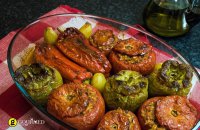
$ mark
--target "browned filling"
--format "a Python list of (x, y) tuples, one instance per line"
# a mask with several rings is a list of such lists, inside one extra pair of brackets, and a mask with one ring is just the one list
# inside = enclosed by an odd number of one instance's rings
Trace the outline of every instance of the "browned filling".
[(135, 122), (133, 114), (130, 112), (125, 110), (117, 109), (118, 110), (114, 110), (106, 114), (104, 118), (100, 123), (98, 127), (98, 130), (104, 129), (105, 130), (125, 130), (136, 129), (134, 128), (138, 129), (139, 128), (135, 126), (136, 124), (136, 122)]
[(64, 118), (77, 117), (75, 116), (85, 115), (85, 114), (90, 112), (95, 105), (97, 101), (97, 97), (95, 92), (89, 89), (93, 89), (85, 85), (79, 86), (77, 86), (81, 84), (77, 84), (71, 83), (61, 88), (59, 88), (60, 90), (55, 93), (54, 94), (53, 99), (51, 99), (51, 103), (53, 103), (55, 107), (54, 109), (58, 109), (57, 111), (58, 115), (64, 119)]
[(139, 63), (148, 59), (149, 59), (149, 55), (148, 54), (144, 55), (136, 56), (130, 56), (123, 54), (117, 53), (117, 57), (118, 56), (120, 61), (125, 61), (123, 62), (134, 64)]
[(113, 34), (112, 30), (98, 30), (94, 33), (95, 34), (91, 36), (90, 41), (90, 42), (93, 46), (98, 48), (103, 51), (108, 51), (112, 49), (118, 40), (116, 36)]

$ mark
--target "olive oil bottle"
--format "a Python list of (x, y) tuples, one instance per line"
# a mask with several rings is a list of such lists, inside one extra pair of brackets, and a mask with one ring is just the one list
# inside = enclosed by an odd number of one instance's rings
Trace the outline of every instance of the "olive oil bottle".
[(189, 26), (186, 20), (185, 12), (189, 6), (189, 2), (184, 0), (151, 0), (146, 7), (143, 13), (143, 16), (144, 22), (148, 29), (161, 36), (170, 37), (178, 36), (184, 34), (189, 31)]

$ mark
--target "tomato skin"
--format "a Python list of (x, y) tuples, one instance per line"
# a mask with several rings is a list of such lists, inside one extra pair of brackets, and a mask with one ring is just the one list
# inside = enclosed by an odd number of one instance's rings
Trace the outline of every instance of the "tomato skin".
[(141, 130), (138, 120), (134, 113), (130, 112), (132, 111), (125, 110), (118, 108), (118, 109), (110, 111), (105, 114), (103, 118), (98, 125), (97, 130), (114, 130), (112, 129), (119, 130)]
[(116, 52), (112, 51), (109, 57), (109, 60), (112, 65), (112, 67), (115, 73), (116, 73), (122, 70), (131, 70), (139, 72), (143, 75), (147, 75), (151, 73), (154, 69), (156, 62), (156, 56), (155, 52), (151, 51), (148, 53), (149, 57), (147, 60), (144, 60), (138, 63), (133, 64), (125, 62), (126, 61), (119, 60), (119, 57), (118, 57)]
[(119, 39), (118, 40), (117, 36), (114, 35), (112, 30), (105, 29), (107, 30), (98, 30), (89, 38), (90, 42), (91, 45), (96, 48), (102, 52), (107, 56), (108, 56), (112, 49), (115, 45)]
[(98, 124), (100, 120), (101, 120), (105, 113), (105, 104), (103, 98), (98, 90), (90, 85), (83, 84), (79, 83), (74, 83), (70, 82), (72, 83), (64, 84), (59, 87), (54, 91), (50, 94), (47, 105), (47, 111), (58, 119), (75, 128), (81, 130), (93, 130)]
[(157, 100), (156, 107), (156, 112), (155, 110), (157, 120), (159, 123), (161, 125), (167, 128), (167, 129), (182, 130), (190, 130), (193, 128), (197, 121), (197, 115), (198, 113), (195, 107), (188, 101), (186, 97), (175, 95), (173, 96), (167, 96), (158, 101)]
[(122, 70), (131, 70), (139, 72), (143, 75), (147, 75), (151, 73), (153, 70), (155, 66), (156, 62), (156, 55), (151, 46), (150, 45), (135, 39), (131, 38), (128, 39), (119, 41), (113, 49), (109, 56), (109, 61), (111, 62), (113, 70), (116, 73)]
[(140, 107), (137, 114), (138, 119), (141, 126), (143, 130), (147, 130), (155, 128), (164, 130), (167, 129), (163, 127), (159, 125), (159, 124), (156, 119), (155, 112), (156, 106), (156, 102), (163, 98), (164, 97), (154, 97), (152, 98), (151, 98), (145, 101)]

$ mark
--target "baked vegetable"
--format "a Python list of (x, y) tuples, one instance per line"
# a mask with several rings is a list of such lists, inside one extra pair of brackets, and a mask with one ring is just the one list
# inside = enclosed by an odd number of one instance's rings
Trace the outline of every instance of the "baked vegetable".
[(87, 38), (89, 38), (91, 36), (92, 32), (92, 25), (88, 22), (87, 22), (78, 30)]
[(48, 44), (55, 44), (58, 38), (58, 34), (51, 28), (53, 27), (47, 27), (44, 32), (44, 41)]
[(158, 66), (154, 68), (156, 69), (150, 74), (149, 79), (149, 93), (151, 96), (164, 95), (183, 95), (183, 96), (188, 94), (192, 85), (191, 82), (193, 76), (193, 72), (190, 66), (186, 64), (180, 63), (176, 62), (178, 61), (171, 60), (167, 60), (161, 65), (156, 65)]
[(162, 99), (162, 97), (153, 97), (155, 98), (151, 98), (145, 101), (140, 107), (138, 113), (138, 119), (141, 126), (143, 130), (166, 130), (166, 128), (160, 125), (157, 120), (156, 117), (155, 112), (156, 108), (156, 104), (158, 100)]
[(138, 72), (127, 70), (123, 70), (118, 73), (114, 75), (109, 78), (108, 79), (104, 89), (103, 94), (105, 102), (109, 109), (116, 109), (119, 107), (123, 109), (129, 110), (133, 112), (148, 98), (148, 91), (147, 93), (148, 85), (148, 79), (144, 77), (140, 74)]
[(60, 72), (63, 77), (64, 78), (71, 81), (77, 82), (81, 82), (92, 77), (92, 73), (89, 72), (84, 68), (78, 65), (71, 61), (67, 58), (55, 47), (51, 45), (47, 44), (40, 44), (36, 45), (35, 54), (36, 61), (39, 63), (43, 63), (44, 64), (55, 68)]
[(119, 72), (121, 70), (131, 70), (139, 72), (144, 75), (150, 74), (153, 70), (155, 66), (156, 60), (156, 55), (151, 46), (141, 41), (131, 38), (128, 39), (119, 41), (114, 47), (112, 52), (110, 53), (109, 58), (110, 63), (111, 61), (112, 67), (115, 73)]
[(95, 88), (90, 85), (83, 84), (77, 83), (68, 83), (70, 84), (65, 84), (54, 90), (50, 95), (48, 100), (47, 107), (48, 112), (60, 120), (73, 127), (80, 130), (88, 130), (93, 129), (96, 127), (103, 116), (105, 112), (105, 106), (104, 101), (99, 91)]
[(118, 40), (118, 38), (114, 35), (112, 30), (100, 30), (98, 29), (90, 38), (90, 44), (95, 47), (99, 49), (101, 51), (106, 55), (108, 55), (109, 54), (111, 50), (117, 42)]
[(158, 101), (157, 102), (156, 113), (155, 111), (157, 120), (158, 121), (160, 125), (166, 127), (167, 129), (174, 130), (191, 130), (195, 125), (197, 121), (197, 111), (195, 107), (184, 97), (175, 95), (176, 96), (169, 96), (165, 97)]
[(96, 88), (101, 92), (103, 92), (105, 84), (106, 84), (106, 80), (105, 76), (101, 73), (95, 73), (92, 78), (91, 81), (91, 85)]
[(59, 36), (58, 42), (56, 45), (59, 50), (68, 58), (81, 66), (85, 67), (85, 68), (93, 73), (97, 73), (99, 72), (108, 75), (111, 69), (111, 65), (109, 61), (107, 60), (106, 56), (97, 49), (93, 47), (89, 44), (89, 42), (83, 35), (80, 31), (75, 28), (71, 28), (73, 27), (69, 28), (66, 28), (66, 29), (63, 34), (62, 32)]
[(23, 65), (29, 65), (35, 62), (35, 56), (34, 58), (35, 49), (35, 45), (34, 43), (30, 43), (24, 50), (14, 56), (12, 60), (13, 62), (14, 68), (18, 68)]
[(27, 65), (22, 66), (15, 71), (15, 80), (18, 81), (21, 86), (25, 88), (28, 94), (38, 103), (42, 105), (45, 105), (47, 101), (47, 98), (51, 91), (56, 88), (63, 84), (63, 82), (62, 78), (60, 74), (56, 69), (52, 68), (49, 67), (42, 64), (34, 63), (29, 66)]
[(98, 125), (97, 130), (140, 130), (140, 126), (137, 118), (132, 112), (127, 110), (117, 109), (118, 110), (114, 110), (107, 112), (103, 118)]

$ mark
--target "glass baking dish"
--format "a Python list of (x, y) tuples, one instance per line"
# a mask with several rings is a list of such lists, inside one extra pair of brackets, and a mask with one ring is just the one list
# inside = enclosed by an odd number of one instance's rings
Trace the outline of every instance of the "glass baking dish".
[[(191, 65), (183, 56), (165, 42), (162, 40), (140, 28), (132, 26), (110, 19), (97, 16), (82, 14), (57, 14), (54, 15), (42, 17), (31, 23), (20, 30), (16, 34), (13, 38), (9, 46), (7, 54), (7, 58), (9, 70), (12, 77), (17, 87), (20, 91), (23, 96), (34, 108), (48, 123), (56, 129), (66, 128), (69, 129), (73, 129), (73, 128), (61, 121), (57, 119), (53, 116), (47, 112), (46, 108), (39, 105), (32, 99), (26, 91), (15, 79), (15, 70), (19, 67), (16, 62), (15, 57), (26, 48), (31, 44), (35, 44), (43, 41), (43, 33), (45, 28), (49, 26), (53, 27), (55, 29), (60, 26), (69, 27), (74, 27), (79, 28), (86, 22), (92, 22), (93, 32), (98, 29), (109, 29), (113, 30), (115, 34), (119, 37), (123, 39), (130, 37), (134, 37), (134, 38), (150, 43), (154, 48), (155, 53), (156, 51), (157, 61), (155, 62), (159, 63), (169, 59), (174, 59), (180, 62), (185, 63)], [(200, 82), (199, 75), (196, 69), (191, 66), (194, 71), (194, 74), (192, 82), (193, 86), (189, 94), (188, 93), (188, 98), (197, 109), (200, 113)], [(198, 129), (200, 125), (199, 122), (194, 129)]]

